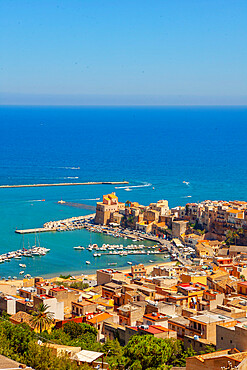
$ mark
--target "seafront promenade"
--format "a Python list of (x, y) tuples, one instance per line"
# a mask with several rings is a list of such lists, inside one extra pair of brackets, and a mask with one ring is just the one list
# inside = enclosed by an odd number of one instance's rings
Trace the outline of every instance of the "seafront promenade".
[(61, 186), (71, 186), (90, 185), (117, 185), (124, 184), (128, 185), (130, 183), (127, 181), (109, 181), (103, 182), (105, 181), (101, 181), (99, 182), (80, 182), (74, 183), (76, 182), (70, 183), (54, 183), (48, 184), (50, 183), (42, 184), (30, 184), (10, 185), (0, 185), (0, 188), (16, 188), (35, 187), (42, 187)]

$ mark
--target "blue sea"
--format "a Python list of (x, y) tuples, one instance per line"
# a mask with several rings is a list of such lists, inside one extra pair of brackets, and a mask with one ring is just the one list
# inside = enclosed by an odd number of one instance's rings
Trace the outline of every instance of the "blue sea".
[[(100, 185), (33, 188), (0, 189), (0, 253), (19, 249), (22, 237), (14, 232), (16, 228), (26, 228), (41, 227), (44, 222), (90, 213), (90, 211), (58, 204), (58, 200), (95, 205), (96, 199), (109, 192), (115, 191), (120, 201), (132, 200), (147, 205), (160, 199), (168, 199), (170, 207), (206, 199), (247, 200), (247, 107), (72, 107), (31, 107), (0, 107), (0, 184), (18, 184), (99, 181), (119, 181), (126, 180), (130, 182), (129, 192), (122, 186)], [(111, 257), (94, 259), (89, 251), (75, 251), (73, 247), (79, 245), (88, 245), (90, 241), (100, 244), (129, 243), (128, 241), (80, 230), (71, 232), (41, 234), (41, 244), (52, 250), (46, 256), (20, 261), (27, 265), (26, 274), (52, 276), (62, 273), (75, 273), (90, 272), (98, 268), (107, 267), (108, 262), (117, 262), (119, 268), (127, 266), (127, 261), (148, 263), (150, 257), (146, 256)], [(0, 276), (19, 276), (19, 260), (11, 261), (0, 265)], [(24, 242), (34, 244), (34, 235), (29, 235)], [(152, 256), (152, 260), (160, 262), (161, 258)], [(90, 260), (92, 265), (86, 265), (85, 260)]]

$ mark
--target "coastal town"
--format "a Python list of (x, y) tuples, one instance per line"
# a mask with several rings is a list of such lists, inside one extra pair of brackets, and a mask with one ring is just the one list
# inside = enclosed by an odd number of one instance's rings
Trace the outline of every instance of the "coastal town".
[[(181, 341), (184, 350), (189, 353), (181, 367), (187, 370), (204, 369), (244, 369), (247, 361), (247, 201), (204, 201), (200, 203), (189, 203), (184, 206), (169, 208), (167, 199), (144, 206), (136, 202), (119, 202), (115, 192), (103, 196), (102, 202), (97, 202), (96, 214), (85, 218), (73, 218), (69, 220), (72, 230), (83, 227), (90, 231), (105, 233), (138, 241), (147, 239), (155, 243), (155, 247), (147, 247), (145, 253), (152, 252), (165, 253), (170, 260), (156, 265), (145, 266), (142, 262), (122, 271), (112, 266), (97, 270), (94, 275), (65, 276), (49, 279), (38, 277), (27, 277), (22, 280), (0, 282), (0, 311), (14, 325), (27, 324), (33, 332), (42, 335), (42, 330), (33, 324), (32, 313), (42, 305), (47, 307), (53, 318), (43, 329), (53, 333), (64, 328), (69, 324), (78, 325), (87, 324), (96, 330), (96, 340), (101, 351), (92, 351), (87, 347), (67, 345), (61, 341), (42, 339), (42, 345), (47, 345), (58, 357), (63, 353), (67, 353), (71, 361), (78, 365), (101, 369), (124, 369), (123, 365), (111, 366), (111, 356), (103, 350), (108, 342), (117, 340), (123, 349), (137, 336), (140, 340), (146, 335), (161, 340)], [(112, 253), (138, 253), (146, 247), (131, 244), (128, 249), (117, 246), (99, 246), (95, 244), (90, 246), (91, 250), (97, 254)], [(43, 228), (59, 231), (69, 230), (67, 222), (47, 222)]]

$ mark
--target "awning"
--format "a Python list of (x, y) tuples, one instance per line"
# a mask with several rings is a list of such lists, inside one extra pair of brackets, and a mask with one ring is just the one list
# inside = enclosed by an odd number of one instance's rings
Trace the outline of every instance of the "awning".
[(73, 357), (74, 360), (82, 362), (91, 363), (102, 357), (104, 354), (105, 353), (91, 351), (83, 350), (79, 351), (81, 352), (76, 353)]

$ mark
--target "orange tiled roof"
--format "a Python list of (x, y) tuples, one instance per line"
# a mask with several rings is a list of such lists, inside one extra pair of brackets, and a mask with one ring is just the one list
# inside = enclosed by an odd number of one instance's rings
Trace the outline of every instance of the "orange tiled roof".
[(100, 314), (96, 315), (91, 319), (87, 320), (88, 324), (89, 323), (95, 324), (96, 322), (98, 323), (103, 321), (113, 316), (111, 315), (110, 314), (105, 312), (105, 313)]

